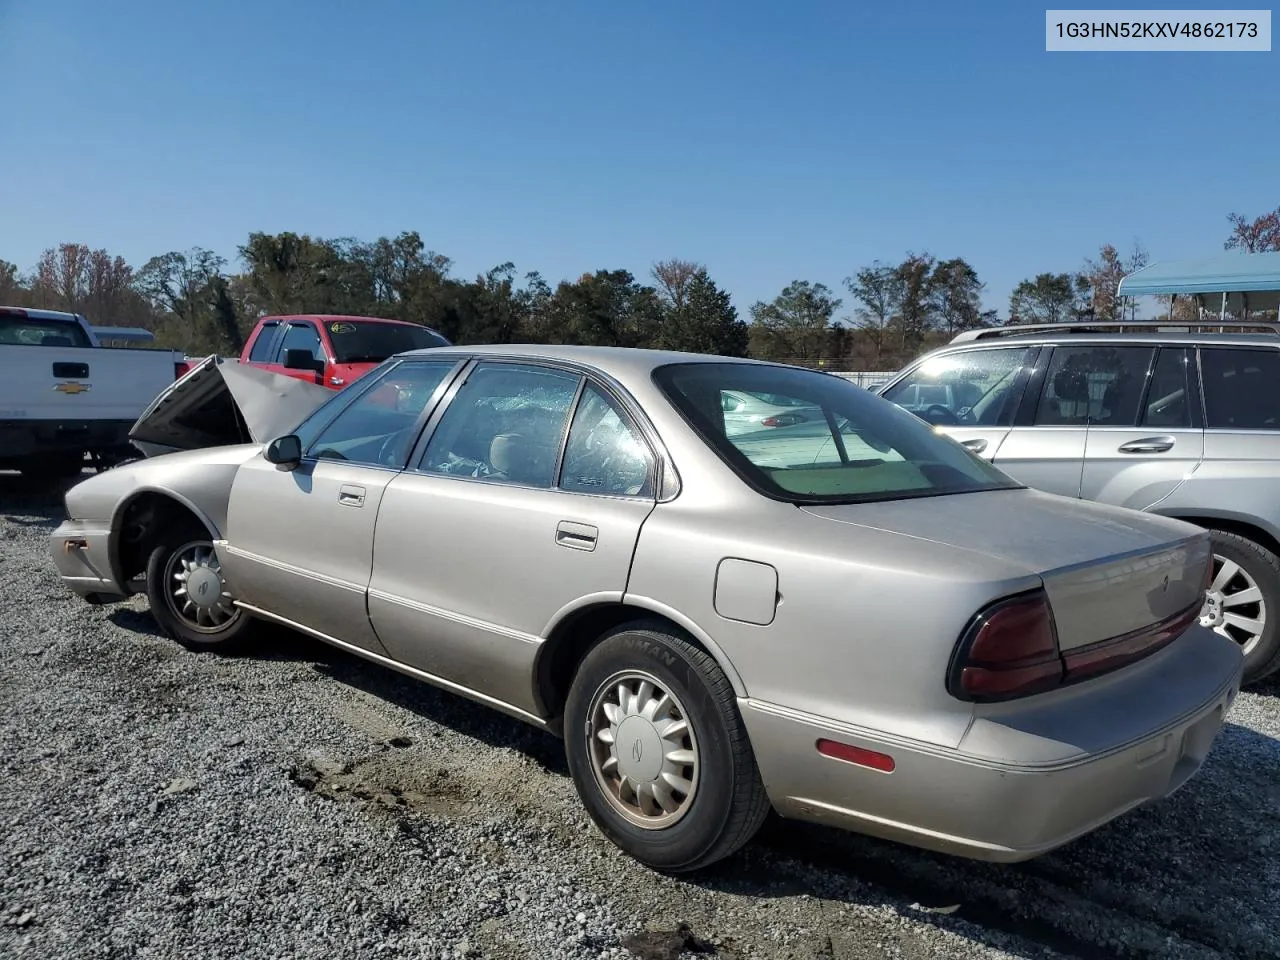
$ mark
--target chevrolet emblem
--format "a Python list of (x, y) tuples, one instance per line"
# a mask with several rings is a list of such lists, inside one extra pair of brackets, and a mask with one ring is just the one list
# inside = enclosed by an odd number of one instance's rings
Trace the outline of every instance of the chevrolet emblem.
[(56, 384), (53, 389), (68, 395), (73, 395), (89, 391), (92, 385), (71, 381), (61, 383)]

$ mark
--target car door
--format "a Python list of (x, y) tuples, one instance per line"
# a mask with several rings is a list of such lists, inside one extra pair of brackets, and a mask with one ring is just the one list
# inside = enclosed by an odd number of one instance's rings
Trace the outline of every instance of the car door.
[(429, 361), (408, 360), (391, 364), (349, 398), (339, 393), (298, 429), (304, 459), (292, 470), (269, 463), (261, 454), (239, 468), (230, 493), (224, 568), (237, 597), (252, 606), (333, 639), (382, 653), (367, 616), (365, 595), (371, 572), (375, 521), (386, 486), (404, 466), (419, 429), (460, 363), (456, 359)]
[(1081, 343), (1055, 346), (1036, 361), (1037, 368), (1013, 426), (993, 462), (1010, 476), (1032, 487), (1063, 496), (1080, 497), (1087, 439), (1091, 423), (1132, 426), (1155, 347), (1147, 345)]
[(886, 388), (880, 395), (915, 414), (985, 459), (993, 460), (1008, 434), (1037, 349), (1023, 344), (1003, 344), (931, 355)]
[(1147, 509), (1168, 496), (1192, 474), (1204, 456), (1204, 434), (1193, 350), (1180, 346), (1159, 347), (1145, 391), (1131, 411), (1126, 401), (1106, 411), (1111, 420), (1095, 419), (1088, 424), (1080, 495), (1084, 498), (1137, 509)]
[(622, 599), (639, 530), (655, 504), (655, 461), (651, 450), (620, 401), (601, 385), (577, 371), (525, 362), (482, 361), (470, 370), (432, 427), (417, 464), (392, 480), (385, 491), (375, 535), (368, 610), (376, 632), (392, 657), (442, 680), (529, 713), (538, 712), (532, 668), (544, 633), (560, 614), (580, 604)]

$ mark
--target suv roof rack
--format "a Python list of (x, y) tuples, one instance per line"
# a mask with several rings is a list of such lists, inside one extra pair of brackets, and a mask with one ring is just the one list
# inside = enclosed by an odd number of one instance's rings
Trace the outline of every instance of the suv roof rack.
[(1177, 322), (1155, 321), (1090, 321), (1035, 324), (1020, 324), (963, 331), (955, 336), (950, 343), (957, 343), (1051, 332), (1056, 334), (1149, 332), (1261, 333), (1280, 336), (1280, 322), (1219, 320), (1211, 321)]

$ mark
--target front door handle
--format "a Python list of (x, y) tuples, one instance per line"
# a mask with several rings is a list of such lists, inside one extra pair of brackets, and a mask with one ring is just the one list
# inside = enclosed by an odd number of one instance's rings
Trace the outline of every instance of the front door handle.
[(576, 549), (590, 552), (594, 550), (598, 539), (598, 528), (591, 525), (566, 521), (562, 521), (556, 526), (556, 544), (572, 549)]
[(974, 453), (982, 453), (988, 445), (988, 441), (983, 438), (976, 438), (963, 441), (962, 445)]
[(363, 486), (344, 484), (339, 488), (338, 500), (340, 504), (357, 507), (363, 506), (366, 492)]
[(1123, 444), (1118, 448), (1120, 452), (1131, 453), (1159, 453), (1168, 451), (1175, 445), (1175, 438), (1168, 436), (1156, 436), (1129, 441)]

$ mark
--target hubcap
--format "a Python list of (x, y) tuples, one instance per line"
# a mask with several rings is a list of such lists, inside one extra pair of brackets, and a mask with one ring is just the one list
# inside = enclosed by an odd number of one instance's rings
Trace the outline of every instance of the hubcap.
[(1213, 580), (1207, 592), (1200, 619), (1201, 624), (1240, 644), (1245, 655), (1249, 654), (1259, 641), (1266, 624), (1267, 609), (1261, 591), (1254, 579), (1243, 567), (1229, 559), (1215, 555)]
[(615, 675), (600, 686), (592, 700), (587, 729), (593, 772), (609, 803), (628, 821), (647, 830), (670, 827), (687, 813), (696, 792), (699, 776), (699, 758), (696, 738), (680, 701), (653, 676), (637, 670)]
[(241, 615), (241, 611), (235, 607), (222, 576), (220, 563), (212, 545), (207, 542), (194, 542), (178, 550), (170, 559), (165, 571), (166, 595), (171, 611), (191, 627), (199, 631), (211, 633), (225, 629), (233, 619)]

